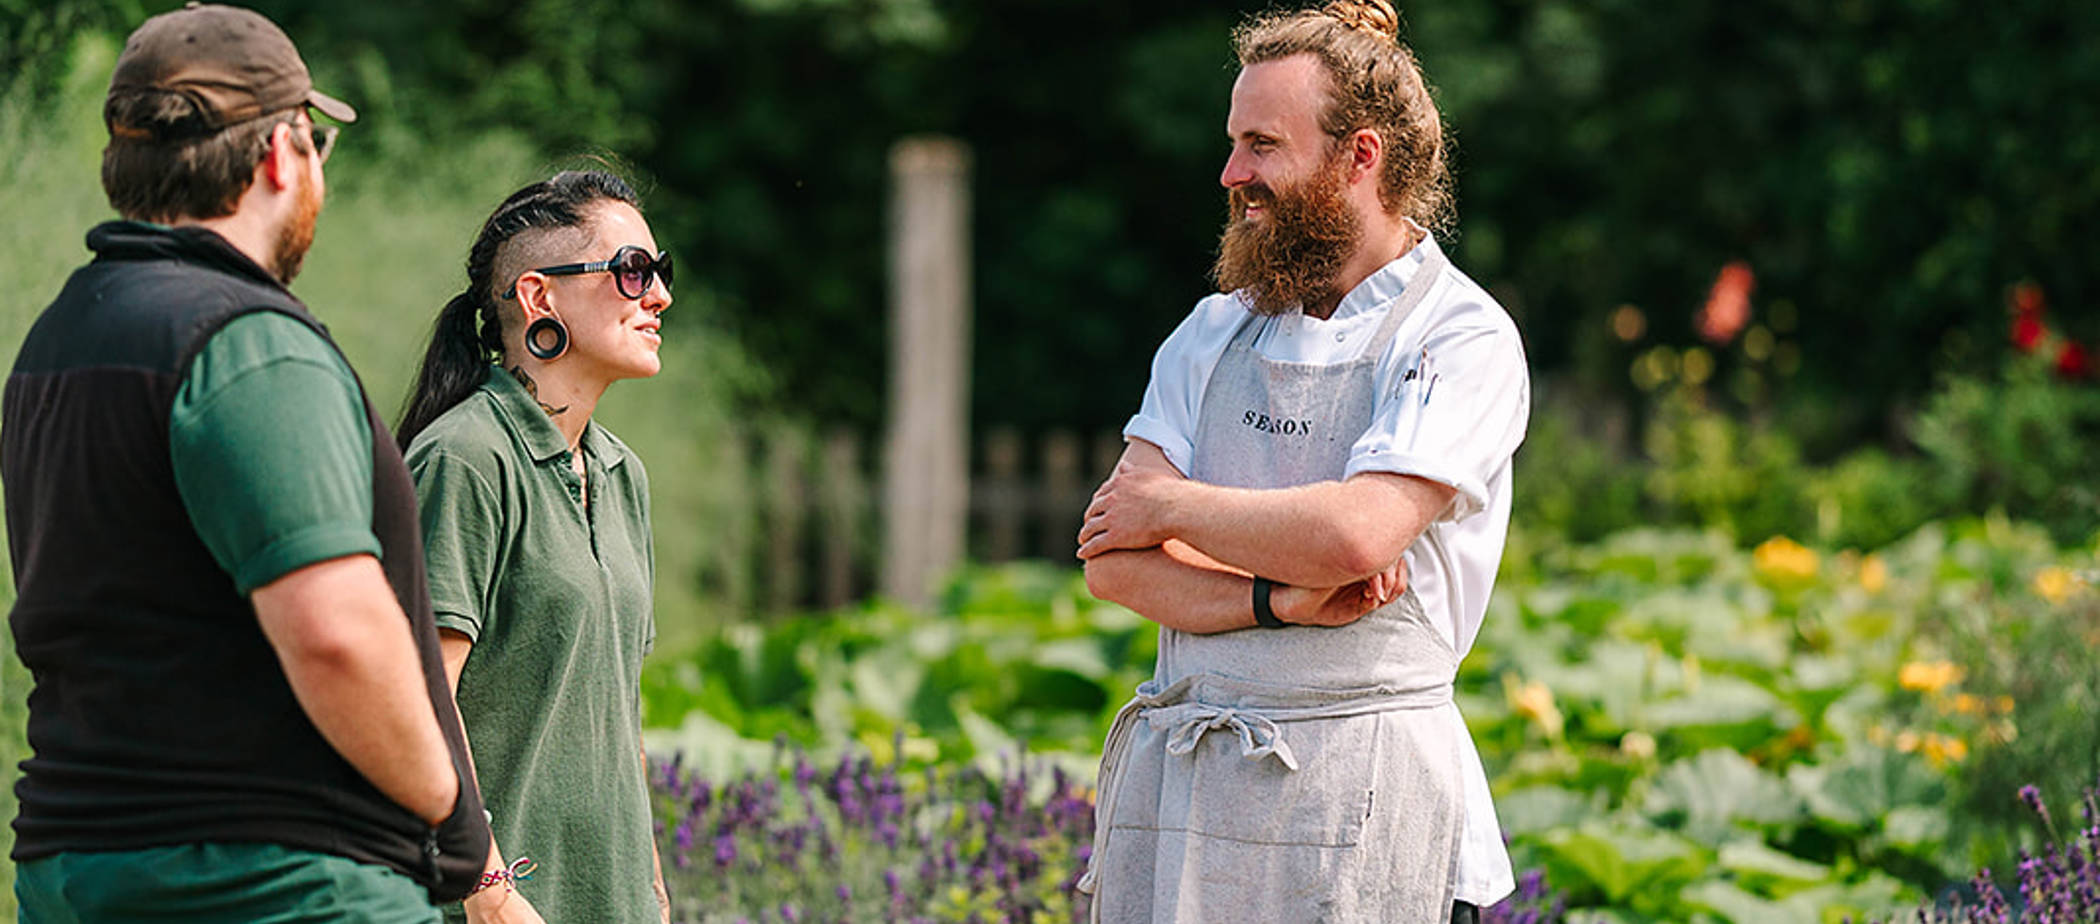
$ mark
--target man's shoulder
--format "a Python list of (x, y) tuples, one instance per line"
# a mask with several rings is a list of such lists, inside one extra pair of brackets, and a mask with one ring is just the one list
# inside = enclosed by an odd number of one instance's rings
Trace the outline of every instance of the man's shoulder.
[(1518, 328), (1512, 315), (1487, 289), (1454, 265), (1446, 264), (1436, 290), (1423, 306), (1423, 330), (1431, 336), (1458, 331), (1486, 332), (1518, 338)]
[(1198, 300), (1188, 316), (1192, 320), (1199, 320), (1208, 325), (1235, 326), (1249, 316), (1250, 310), (1246, 301), (1236, 292), (1220, 292), (1210, 294)]
[(1167, 342), (1186, 349), (1206, 345), (1221, 347), (1251, 314), (1245, 303), (1236, 293), (1214, 293), (1199, 300), (1170, 335)]
[(270, 306), (249, 306), (239, 311), (213, 334), (205, 345), (204, 350), (221, 357), (237, 357), (248, 363), (258, 364), (286, 360), (310, 362), (337, 370), (346, 377), (350, 374), (347, 364), (332, 342), (302, 318)]
[(252, 309), (237, 313), (192, 350), (194, 355), (180, 372), (185, 382), (175, 401), (178, 417), (184, 407), (203, 406), (227, 388), (261, 389), (266, 392), (281, 389), (285, 394), (317, 397), (323, 393), (302, 382), (313, 381), (302, 377), (320, 374), (332, 379), (354, 406), (361, 403), (361, 386), (342, 355), (321, 333), (294, 316), (269, 309)]

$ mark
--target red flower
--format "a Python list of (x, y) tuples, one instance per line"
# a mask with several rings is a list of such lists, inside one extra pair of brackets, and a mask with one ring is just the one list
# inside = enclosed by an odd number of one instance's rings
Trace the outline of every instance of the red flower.
[(2082, 345), (2074, 341), (2067, 341), (2057, 355), (2056, 369), (2059, 374), (2067, 378), (2082, 379), (2089, 377), (2092, 372), (2091, 361), (2088, 353)]
[(2016, 316), (2013, 322), (2010, 335), (2012, 343), (2022, 352), (2033, 353), (2047, 334), (2046, 329), (2037, 316), (2031, 314), (2023, 313)]
[(1747, 325), (1751, 314), (1749, 296), (1754, 286), (1754, 275), (1748, 263), (1739, 259), (1726, 264), (1719, 272), (1704, 306), (1694, 321), (1701, 337), (1716, 345), (1728, 343)]

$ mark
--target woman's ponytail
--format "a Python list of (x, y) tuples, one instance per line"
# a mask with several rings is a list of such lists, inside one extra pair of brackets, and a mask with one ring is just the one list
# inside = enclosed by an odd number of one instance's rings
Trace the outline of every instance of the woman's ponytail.
[(481, 295), (471, 288), (452, 298), (439, 313), (412, 392), (396, 430), (397, 442), (404, 451), (417, 435), (439, 416), (462, 401), (480, 386), (491, 357), (477, 330)]

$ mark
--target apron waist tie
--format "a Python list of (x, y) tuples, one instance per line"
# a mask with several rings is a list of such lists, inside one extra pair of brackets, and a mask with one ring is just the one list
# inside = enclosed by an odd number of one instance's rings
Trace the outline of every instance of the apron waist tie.
[(1169, 754), (1184, 755), (1192, 753), (1204, 735), (1214, 730), (1231, 730), (1239, 736), (1243, 758), (1256, 760), (1273, 755), (1288, 769), (1296, 771), (1299, 764), (1275, 721), (1259, 713), (1197, 702), (1185, 702), (1173, 706), (1146, 710), (1142, 717), (1156, 730), (1167, 733), (1166, 749)]
[(1452, 681), (1409, 690), (1380, 689), (1352, 695), (1331, 691), (1299, 691), (1299, 696), (1315, 701), (1309, 705), (1268, 708), (1219, 706), (1188, 698), (1198, 683), (1217, 690), (1247, 689), (1258, 685), (1207, 675), (1190, 675), (1163, 689), (1156, 679), (1140, 684), (1134, 697), (1117, 714), (1106, 739), (1096, 791), (1096, 829), (1085, 871), (1077, 884), (1078, 891), (1092, 895), (1097, 881), (1097, 866), (1110, 829), (1108, 813), (1115, 801), (1121, 767), (1136, 723), (1143, 720), (1156, 730), (1167, 732), (1167, 752), (1178, 755), (1191, 754), (1205, 733), (1228, 728), (1240, 736), (1242, 756), (1252, 760), (1272, 756), (1293, 772), (1300, 766), (1284, 737), (1280, 723), (1439, 707), (1452, 702)]

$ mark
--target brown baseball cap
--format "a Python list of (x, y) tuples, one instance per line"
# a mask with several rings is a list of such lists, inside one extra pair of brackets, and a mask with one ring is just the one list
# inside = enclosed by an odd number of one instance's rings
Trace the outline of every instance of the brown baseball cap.
[(151, 17), (130, 35), (116, 64), (108, 92), (109, 99), (136, 92), (175, 92), (194, 101), (212, 129), (217, 129), (303, 104), (309, 105), (339, 122), (354, 122), (357, 116), (354, 108), (313, 88), (310, 73), (290, 39), (276, 24), (253, 10), (229, 6), (200, 4), (194, 0), (181, 9)]

